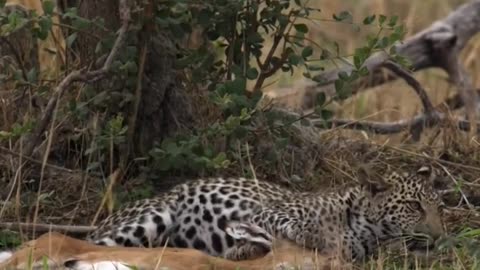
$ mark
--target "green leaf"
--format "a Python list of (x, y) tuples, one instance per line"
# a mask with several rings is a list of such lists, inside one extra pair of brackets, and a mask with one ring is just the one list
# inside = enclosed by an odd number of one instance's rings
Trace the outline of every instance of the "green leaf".
[(335, 90), (337, 93), (341, 91), (344, 85), (344, 81), (343, 81), (339, 79), (335, 81), (334, 84)]
[(382, 26), (386, 20), (388, 18), (384, 15), (380, 15), (379, 18), (379, 22), (380, 26)]
[(199, 24), (203, 26), (206, 26), (210, 24), (213, 16), (213, 14), (209, 9), (205, 8), (200, 11), (197, 18)]
[(302, 51), (302, 56), (303, 58), (307, 58), (313, 54), (313, 50), (311, 46), (306, 46)]
[(295, 66), (299, 64), (301, 60), (301, 57), (299, 55), (292, 53), (288, 56), (288, 61), (290, 64)]
[(361, 76), (366, 76), (370, 73), (369, 72), (368, 68), (364, 66), (365, 67), (363, 67), (358, 70), (358, 74)]
[(329, 58), (331, 57), (331, 53), (327, 50), (326, 49), (322, 49), (320, 57), (320, 60), (324, 60)]
[(265, 40), (264, 39), (259, 33), (255, 32), (248, 34), (247, 41), (250, 43), (261, 43)]
[(334, 114), (332, 111), (326, 109), (322, 109), (320, 114), (323, 119), (326, 120), (331, 120), (329, 119), (333, 118)]
[(180, 154), (181, 153), (181, 149), (179, 148), (175, 142), (170, 142), (165, 145), (165, 151), (169, 154), (173, 156), (176, 156)]
[(353, 58), (354, 62), (354, 65), (356, 69), (359, 69), (363, 63), (360, 57), (361, 56), (356, 55), (355, 54)]
[(349, 83), (344, 83), (341, 88), (336, 89), (336, 93), (338, 98), (341, 100), (347, 99), (348, 98), (352, 95), (352, 91), (351, 84)]
[(323, 74), (318, 74), (320, 75), (316, 75), (311, 78), (314, 81), (318, 83), (324, 83), (328, 80), (323, 76), (321, 75)]
[(52, 15), (54, 11), (55, 5), (53, 2), (53, 1), (48, 0), (44, 0), (43, 3), (43, 9), (45, 14), (48, 15)]
[(316, 106), (323, 106), (325, 104), (326, 100), (326, 94), (324, 92), (320, 92), (316, 97)]
[(136, 74), (138, 69), (137, 65), (135, 61), (128, 61), (120, 67), (120, 70), (124, 70), (128, 72), (129, 73)]
[(68, 47), (71, 47), (73, 43), (77, 38), (77, 32), (74, 33), (70, 35), (66, 38), (66, 42)]
[(253, 80), (257, 78), (259, 73), (258, 72), (256, 68), (252, 67), (253, 68), (249, 68), (246, 73), (246, 77), (251, 80)]
[(103, 43), (100, 41), (99, 41), (96, 46), (95, 49), (95, 54), (100, 54), (103, 49)]
[(369, 25), (375, 21), (376, 17), (376, 15), (370, 15), (372, 16), (368, 16), (364, 18), (363, 23), (365, 25)]
[(324, 70), (324, 67), (316, 65), (309, 65), (308, 68), (308, 70), (313, 71), (320, 71)]
[(311, 122), (307, 119), (304, 118), (300, 120), (301, 125), (304, 126), (308, 127), (311, 126)]
[(397, 50), (396, 46), (392, 46), (391, 48), (390, 46), (389, 53), (389, 54), (393, 55), (397, 53), (396, 50)]
[(243, 95), (246, 88), (246, 79), (244, 78), (239, 77), (232, 81), (228, 81), (225, 83), (225, 87), (228, 93), (236, 94), (239, 95)]
[(36, 68), (31, 68), (33, 69), (30, 69), (26, 75), (28, 82), (32, 83), (32, 84), (36, 83), (37, 79), (37, 72)]
[(349, 74), (348, 76), (347, 72), (343, 71), (340, 71), (338, 74), (338, 76), (341, 80), (346, 81), (350, 80), (349, 79)]
[(384, 49), (389, 46), (390, 42), (389, 44), (389, 39), (388, 37), (384, 37), (377, 41), (377, 42), (375, 46), (378, 49)]
[(39, 20), (38, 22), (39, 28), (35, 29), (36, 30), (35, 32), (38, 38), (42, 40), (45, 40), (48, 36), (48, 34), (51, 29), (52, 25), (52, 21), (50, 17), (42, 16)]
[(295, 24), (294, 26), (297, 31), (303, 33), (308, 33), (308, 26), (305, 24)]
[(83, 30), (89, 27), (90, 23), (90, 21), (84, 18), (79, 17), (75, 17), (74, 21), (73, 19), (72, 21), (72, 25), (74, 28), (78, 28), (79, 30)]
[(398, 18), (398, 16), (392, 16), (389, 21), (388, 24), (388, 26), (393, 27), (397, 24)]
[(341, 13), (337, 15), (335, 14), (332, 15), (333, 19), (336, 19), (334, 20), (339, 21), (352, 22), (353, 18), (350, 12), (346, 11), (342, 11)]

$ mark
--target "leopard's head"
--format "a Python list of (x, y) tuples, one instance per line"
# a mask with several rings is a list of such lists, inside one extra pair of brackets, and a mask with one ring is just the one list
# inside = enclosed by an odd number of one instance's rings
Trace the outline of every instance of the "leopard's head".
[(433, 188), (433, 181), (435, 176), (431, 167), (424, 166), (413, 173), (401, 172), (389, 172), (383, 177), (381, 182), (370, 184), (373, 205), (372, 212), (373, 217), (382, 230), (382, 234), (389, 238), (402, 238), (406, 240), (407, 246), (410, 250), (421, 249), (432, 247), (437, 239), (444, 234), (444, 229), (442, 219), (442, 215), (444, 204), (439, 195)]

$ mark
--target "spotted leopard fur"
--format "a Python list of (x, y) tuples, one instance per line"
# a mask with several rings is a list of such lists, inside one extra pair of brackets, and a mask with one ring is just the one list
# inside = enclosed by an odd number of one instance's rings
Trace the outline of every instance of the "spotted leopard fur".
[[(316, 248), (321, 252), (327, 253), (339, 251), (344, 256), (351, 259), (360, 259), (373, 253), (381, 243), (410, 234), (423, 233), (430, 244), (443, 233), (441, 218), (441, 200), (431, 187), (429, 170), (422, 169), (412, 174), (394, 172), (383, 179), (382, 189), (375, 182), (354, 187), (332, 193), (298, 193), (270, 183), (242, 178), (223, 178), (201, 179), (181, 184), (165, 194), (156, 198), (139, 201), (115, 213), (100, 223), (98, 229), (89, 236), (88, 240), (100, 245), (149, 246), (161, 246), (166, 243), (170, 246), (200, 249), (212, 255), (236, 260), (254, 257), (267, 250), (257, 243), (240, 243), (226, 231), (227, 223), (231, 221), (250, 222), (257, 225), (276, 236), (288, 239), (308, 248)], [(260, 238), (269, 239), (268, 235), (258, 234)]]

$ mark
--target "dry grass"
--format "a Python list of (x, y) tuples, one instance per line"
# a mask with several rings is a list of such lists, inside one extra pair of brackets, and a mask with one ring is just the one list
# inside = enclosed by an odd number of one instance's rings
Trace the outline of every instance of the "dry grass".
[[(352, 0), (339, 0), (326, 2), (310, 1), (310, 5), (319, 8), (323, 11), (311, 20), (306, 22), (310, 26), (309, 38), (322, 46), (333, 51), (333, 41), (339, 42), (341, 55), (351, 55), (354, 49), (364, 44), (366, 35), (377, 30), (374, 26), (362, 26), (361, 22), (365, 16), (376, 14), (384, 14), (388, 16), (399, 15), (399, 21), (407, 27), (407, 37), (416, 33), (430, 25), (433, 21), (445, 17), (451, 11), (466, 1), (440, 0), (417, 1), (389, 0), (356, 1)], [(421, 110), (421, 104), (414, 92), (402, 81), (396, 81), (359, 94), (336, 107), (337, 116), (343, 118), (384, 121), (392, 121), (411, 117)], [(418, 72), (415, 76), (425, 87), (429, 96), (435, 105), (456, 93), (456, 88), (448, 83), (446, 74), (442, 70), (431, 69)], [(264, 90), (278, 96), (289, 95), (285, 102), (293, 107), (299, 106), (302, 94), (292, 95), (292, 91), (300, 91), (306, 83), (302, 76), (302, 71), (298, 71), (292, 76), (288, 74), (280, 74), (271, 80), (269, 86)], [(462, 53), (462, 62), (470, 74), (478, 74), (480, 62), (477, 57), (480, 45), (479, 38), (475, 36)], [(354, 21), (360, 24), (360, 31), (356, 31), (352, 25), (332, 21), (331, 16), (344, 10), (351, 11)], [(390, 142), (402, 142), (403, 135), (394, 136), (374, 136), (381, 142), (388, 138)], [(343, 63), (322, 62), (328, 69)], [(472, 79), (475, 87), (479, 86), (480, 80), (474, 75)]]

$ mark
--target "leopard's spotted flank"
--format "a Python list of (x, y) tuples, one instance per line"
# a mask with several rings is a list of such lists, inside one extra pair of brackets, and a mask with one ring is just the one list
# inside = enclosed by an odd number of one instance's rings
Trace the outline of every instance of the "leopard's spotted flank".
[(404, 173), (393, 173), (383, 179), (390, 187), (380, 192), (372, 191), (371, 185), (363, 185), (343, 190), (336, 193), (298, 193), (270, 183), (242, 178), (223, 178), (201, 179), (179, 185), (164, 195), (153, 199), (138, 201), (131, 206), (117, 212), (101, 222), (97, 230), (89, 236), (89, 240), (97, 244), (133, 246), (162, 246), (168, 241), (169, 246), (199, 249), (212, 255), (237, 260), (259, 256), (268, 245), (257, 244), (269, 239), (268, 235), (258, 234), (258, 242), (239, 242), (225, 231), (228, 221), (252, 222), (276, 236), (286, 238), (309, 248), (316, 248), (325, 253), (334, 252), (339, 249), (345, 257), (360, 259), (374, 252), (380, 243), (408, 234), (421, 232), (429, 237), (426, 243), (430, 244), (443, 233), (441, 217), (442, 202), (430, 183), (430, 174), (422, 169), (412, 174)]

